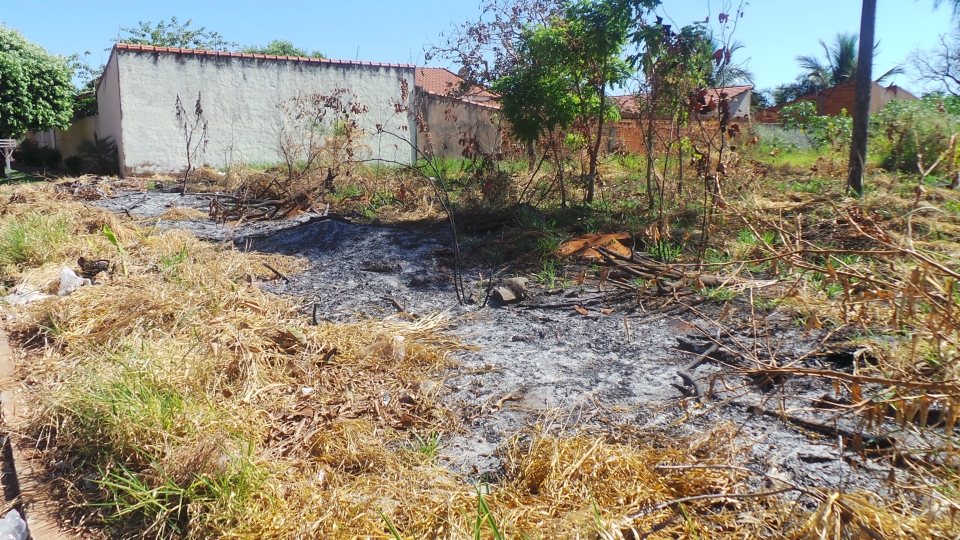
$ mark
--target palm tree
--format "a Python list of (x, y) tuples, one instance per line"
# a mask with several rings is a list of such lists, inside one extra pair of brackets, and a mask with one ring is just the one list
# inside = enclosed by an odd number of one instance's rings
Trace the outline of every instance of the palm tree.
[(857, 54), (858, 36), (854, 34), (847, 34), (841, 33), (836, 36), (835, 42), (829, 47), (824, 40), (818, 40), (826, 55), (826, 65), (817, 56), (798, 56), (796, 59), (807, 73), (807, 78), (816, 84), (829, 87), (842, 83), (855, 77), (857, 65)]
[(934, 7), (936, 8), (940, 6), (940, 4), (947, 2), (953, 4), (953, 17), (960, 17), (960, 0), (934, 0)]
[[(818, 40), (826, 55), (826, 64), (815, 56), (800, 56), (796, 58), (800, 65), (806, 72), (805, 76), (812, 83), (823, 88), (828, 88), (855, 79), (858, 65), (858, 35), (841, 33), (836, 36), (835, 42), (829, 46), (822, 40)], [(896, 66), (875, 80), (879, 83), (894, 75), (903, 74), (903, 70), (900, 66)], [(874, 49), (874, 55), (876, 55), (877, 49), (875, 44)], [(949, 0), (959, 4), (960, 0)]]
[[(707, 77), (707, 85), (713, 87), (723, 87), (737, 85), (753, 84), (755, 76), (743, 63), (735, 64), (728, 62), (724, 62), (716, 67), (710, 62), (710, 71)], [(730, 55), (744, 47), (743, 43), (739, 41), (734, 41), (727, 45), (712, 35), (710, 38), (710, 46), (712, 51), (723, 50), (729, 50)]]

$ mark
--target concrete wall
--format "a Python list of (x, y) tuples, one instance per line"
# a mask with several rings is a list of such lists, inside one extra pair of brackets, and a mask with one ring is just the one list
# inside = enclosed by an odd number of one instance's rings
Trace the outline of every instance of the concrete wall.
[(100, 137), (110, 136), (117, 147), (119, 160), (119, 170), (122, 175), (125, 170), (124, 149), (124, 143), (122, 127), (122, 110), (119, 77), (119, 71), (117, 55), (112, 54), (106, 65), (96, 92), (96, 96), (98, 107), (98, 133)]
[(747, 90), (731, 99), (730, 104), (731, 118), (744, 117), (748, 117), (750, 112), (750, 105), (752, 94), (752, 90)]
[(442, 97), (425, 93), (419, 96), (417, 102), (421, 117), (426, 125), (427, 132), (417, 133), (418, 148), (425, 154), (448, 158), (463, 158), (464, 146), (459, 142), (466, 135), (475, 139), (479, 151), (485, 153), (494, 153), (500, 151), (501, 141), (500, 119), (497, 108), (472, 103), (464, 100)]
[[(347, 89), (346, 98), (368, 107), (368, 113), (355, 115), (357, 122), (366, 133), (360, 157), (404, 163), (411, 163), (416, 132), (413, 119), (405, 112), (397, 112), (395, 103), (401, 100), (401, 79), (405, 80), (410, 91), (405, 106), (413, 105), (414, 73), (413, 67), (391, 67), (329, 62), (324, 63), (185, 52), (138, 51), (115, 48), (110, 61), (117, 66), (116, 79), (107, 79), (109, 68), (98, 92), (98, 102), (105, 127), (104, 134), (117, 135), (122, 174), (181, 173), (187, 166), (183, 128), (178, 123), (175, 112), (177, 96), (191, 116), (199, 93), (208, 128), (206, 149), (194, 159), (194, 166), (206, 165), (220, 168), (243, 163), (277, 163), (282, 160), (278, 150), (279, 131), (285, 115), (279, 106), (301, 94), (331, 95), (338, 88)], [(386, 132), (400, 136), (375, 135), (378, 123)], [(121, 120), (119, 128), (111, 122), (118, 113)], [(118, 103), (110, 102), (116, 95)]]
[(78, 119), (66, 130), (54, 130), (56, 142), (56, 147), (65, 158), (77, 155), (78, 148), (81, 142), (86, 139), (94, 140), (94, 134), (99, 134), (99, 115)]
[(86, 139), (93, 139), (95, 133), (99, 135), (99, 117), (96, 115), (75, 120), (67, 130), (56, 129), (39, 133), (28, 133), (26, 137), (37, 143), (39, 147), (53, 148), (59, 150), (63, 158), (67, 158), (77, 155), (80, 143)]

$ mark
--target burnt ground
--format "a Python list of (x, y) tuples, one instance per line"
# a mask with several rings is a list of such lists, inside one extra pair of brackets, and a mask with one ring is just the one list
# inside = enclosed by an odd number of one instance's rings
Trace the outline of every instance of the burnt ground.
[[(702, 303), (697, 310), (647, 323), (633, 317), (666, 301), (662, 298), (637, 296), (613, 289), (601, 292), (595, 279), (552, 295), (533, 281), (530, 299), (507, 306), (459, 305), (446, 270), (452, 262), (446, 256), (452, 237), (444, 225), (410, 228), (363, 225), (306, 214), (289, 220), (224, 226), (207, 219), (161, 222), (161, 226), (185, 228), (210, 241), (233, 241), (238, 248), (305, 257), (311, 268), (301, 274), (263, 285), (266, 290), (316, 305), (317, 317), (346, 321), (360, 313), (378, 316), (395, 313), (392, 297), (416, 315), (444, 310), (455, 322), (449, 330), (479, 350), (459, 353), (456, 366), (447, 372), (429, 374), (424, 387), (461, 417), (464, 428), (461, 433), (443, 434), (440, 456), (450, 468), (469, 478), (494, 478), (500, 473), (499, 448), (511, 437), (534, 424), (553, 432), (569, 426), (609, 434), (614, 438), (670, 439), (686, 435), (705, 434), (725, 422), (738, 426), (734, 443), (746, 447), (751, 468), (808, 486), (880, 489), (889, 471), (886, 458), (871, 459), (840, 451), (837, 438), (748, 411), (749, 406), (764, 403), (767, 409), (809, 408), (811, 400), (832, 392), (832, 386), (813, 379), (792, 379), (772, 388), (760, 389), (732, 371), (731, 363), (750, 367), (739, 355), (729, 353), (700, 366), (694, 373), (706, 389), (713, 374), (724, 375), (714, 386), (714, 394), (699, 404), (680, 395), (677, 370), (697, 356), (678, 351), (678, 337), (705, 345), (704, 333), (715, 334), (722, 305)], [(794, 323), (789, 313), (775, 311), (757, 315), (768, 332), (755, 340), (750, 303), (744, 300), (729, 305), (720, 341), (734, 350), (759, 351), (763, 360), (773, 352), (782, 364), (806, 356), (825, 336), (826, 330), (806, 331)], [(172, 206), (207, 209), (209, 200), (200, 195), (137, 191), (92, 203), (116, 212), (129, 212), (133, 217), (153, 220)], [(798, 366), (846, 369), (850, 366), (823, 365), (832, 358), (810, 354)], [(483, 293), (476, 284), (480, 274), (490, 276), (491, 268), (466, 267), (467, 285)], [(823, 423), (832, 422), (831, 412), (800, 411), (797, 416)], [(480, 236), (464, 238), (465, 247), (484, 241)], [(588, 316), (573, 310), (572, 303), (586, 307)], [(855, 430), (855, 425), (840, 419), (839, 427)]]

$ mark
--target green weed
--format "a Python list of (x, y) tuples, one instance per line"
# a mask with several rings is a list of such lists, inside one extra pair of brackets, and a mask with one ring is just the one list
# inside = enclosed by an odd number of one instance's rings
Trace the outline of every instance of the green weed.
[(477, 513), (476, 517), (472, 522), (473, 536), (474, 540), (481, 540), (484, 527), (484, 524), (488, 525), (493, 536), (493, 540), (503, 540), (503, 536), (499, 529), (498, 525), (483, 496), (481, 486), (475, 486), (477, 494)]
[(569, 284), (566, 280), (565, 276), (561, 277), (558, 272), (556, 265), (553, 261), (546, 261), (541, 270), (535, 274), (535, 278), (546, 287), (549, 289), (565, 288), (569, 286)]
[(805, 182), (794, 182), (790, 184), (790, 188), (792, 191), (817, 194), (823, 192), (825, 188), (825, 179), (814, 177)]
[(536, 240), (536, 247), (546, 258), (554, 255), (562, 243), (562, 238), (555, 236), (542, 236)]
[(160, 260), (162, 269), (169, 271), (173, 270), (187, 258), (187, 246), (185, 243), (181, 249), (176, 255), (161, 255)]
[(122, 244), (109, 226), (103, 225), (102, 231), (110, 243), (114, 245), (121, 260), (121, 266), (124, 276), (128, 275), (126, 262), (127, 254)]
[(424, 434), (414, 431), (413, 434), (415, 441), (411, 443), (410, 450), (423, 456), (428, 459), (432, 459), (436, 457), (441, 446), (442, 432), (432, 432)]
[(48, 215), (30, 212), (16, 219), (9, 220), (0, 232), (0, 265), (4, 266), (11, 265), (39, 266), (52, 260), (59, 249), (68, 241), (73, 228), (72, 224), (65, 217), (56, 214)]
[(658, 260), (665, 263), (672, 263), (677, 261), (682, 251), (682, 246), (676, 244), (670, 240), (664, 238), (649, 247), (649, 253)]
[(707, 288), (705, 292), (705, 296), (707, 300), (721, 302), (730, 300), (736, 296), (736, 293), (731, 289), (727, 287), (716, 287), (714, 288)]

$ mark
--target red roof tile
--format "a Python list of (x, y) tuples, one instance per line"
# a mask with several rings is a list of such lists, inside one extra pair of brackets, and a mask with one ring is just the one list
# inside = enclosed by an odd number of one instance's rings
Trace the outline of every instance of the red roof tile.
[(466, 93), (462, 92), (463, 79), (445, 68), (417, 67), (415, 73), (415, 85), (423, 91), (427, 93), (445, 97), (455, 97), (469, 101), (486, 101), (497, 98), (497, 95), (487, 90), (477, 87), (470, 88)]
[(358, 65), (374, 67), (385, 67), (407, 69), (412, 69), (416, 66), (406, 64), (356, 61), (287, 56), (270, 55), (235, 52), (188, 49), (119, 43), (114, 45), (116, 51), (129, 51), (163, 53), (204, 56), (267, 60), (290, 61), (305, 63), (344, 65)]
[[(640, 111), (637, 101), (638, 97), (642, 98), (647, 94), (633, 95), (610, 96), (610, 98), (617, 103), (621, 110), (621, 114), (627, 117), (639, 115)], [(707, 97), (719, 100), (724, 93), (729, 100), (755, 88), (750, 85), (741, 85), (739, 86), (733, 86), (717, 88), (707, 88)]]

